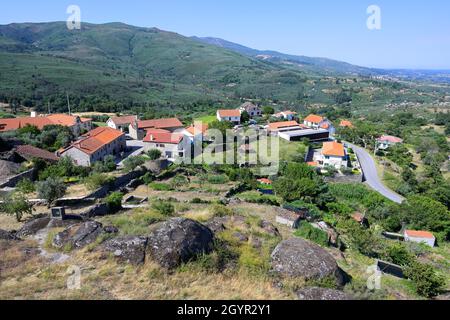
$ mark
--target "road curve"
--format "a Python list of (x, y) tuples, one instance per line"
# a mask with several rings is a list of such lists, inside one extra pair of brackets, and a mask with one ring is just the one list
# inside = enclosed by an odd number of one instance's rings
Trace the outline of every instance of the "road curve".
[(355, 152), (360, 162), (363, 171), (365, 176), (366, 182), (370, 187), (392, 201), (400, 204), (406, 199), (394, 192), (388, 188), (382, 183), (377, 170), (376, 164), (373, 158), (368, 151), (362, 148), (352, 144), (348, 144)]

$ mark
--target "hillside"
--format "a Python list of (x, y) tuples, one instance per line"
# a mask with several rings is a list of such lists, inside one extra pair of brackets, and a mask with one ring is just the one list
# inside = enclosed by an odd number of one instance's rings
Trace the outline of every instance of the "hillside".
[(174, 33), (152, 28), (141, 28), (118, 23), (98, 25), (83, 23), (82, 30), (69, 31), (64, 22), (12, 24), (0, 27), (0, 102), (36, 108), (40, 111), (47, 111), (49, 106), (55, 111), (67, 111), (66, 95), (69, 94), (73, 111), (121, 112), (128, 111), (142, 114), (151, 111), (159, 115), (174, 114), (183, 117), (189, 109), (189, 116), (209, 114), (220, 106), (234, 107), (245, 99), (257, 100), (263, 103), (301, 111), (306, 107), (323, 108), (352, 101), (352, 109), (363, 112), (376, 108), (392, 109), (404, 105), (415, 108), (430, 108), (448, 92), (448, 86), (432, 86), (409, 82), (398, 83), (392, 80), (377, 80), (367, 76), (367, 69), (327, 59), (288, 56), (267, 51), (274, 59), (258, 59), (250, 48), (232, 46), (225, 43), (206, 43)]

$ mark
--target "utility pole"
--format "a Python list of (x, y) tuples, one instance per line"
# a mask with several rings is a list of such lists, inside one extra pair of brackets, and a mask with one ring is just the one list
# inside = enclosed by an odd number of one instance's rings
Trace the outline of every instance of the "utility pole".
[(70, 106), (69, 96), (67, 92), (67, 99), (68, 109), (69, 115), (71, 115), (71, 111)]

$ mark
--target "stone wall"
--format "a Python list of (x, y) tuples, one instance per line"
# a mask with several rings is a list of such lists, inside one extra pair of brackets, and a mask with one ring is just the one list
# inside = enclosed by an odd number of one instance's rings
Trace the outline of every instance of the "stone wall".
[(340, 176), (336, 175), (335, 177), (325, 177), (324, 180), (329, 183), (360, 183), (364, 182), (363, 177), (363, 175), (348, 175)]
[(15, 176), (10, 178), (6, 181), (1, 184), (0, 185), (0, 189), (3, 188), (15, 188), (18, 183), (22, 180), (25, 179), (29, 179), (33, 181), (35, 177), (35, 169), (31, 169), (31, 170), (26, 171)]

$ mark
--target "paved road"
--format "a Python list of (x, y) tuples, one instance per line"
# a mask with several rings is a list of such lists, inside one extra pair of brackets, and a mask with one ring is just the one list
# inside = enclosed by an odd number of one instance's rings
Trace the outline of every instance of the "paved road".
[(382, 183), (377, 171), (376, 163), (372, 157), (369, 152), (362, 148), (351, 144), (348, 144), (355, 152), (359, 159), (362, 168), (364, 172), (367, 184), (372, 188), (378, 192), (385, 197), (397, 203), (401, 203), (406, 199), (401, 196), (388, 188)]

